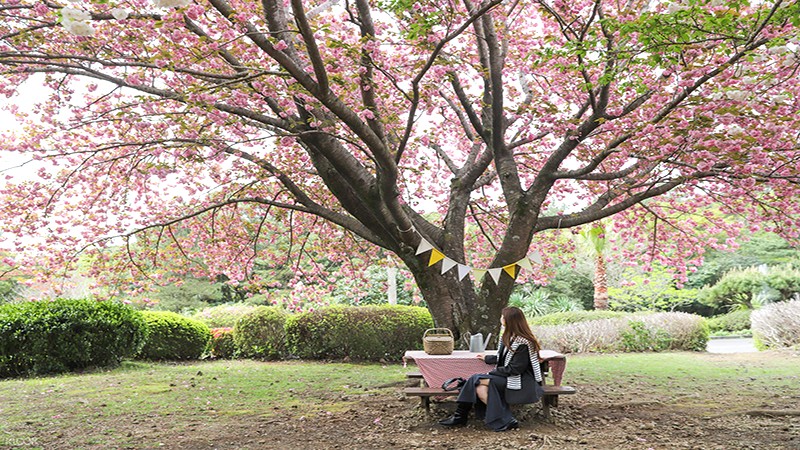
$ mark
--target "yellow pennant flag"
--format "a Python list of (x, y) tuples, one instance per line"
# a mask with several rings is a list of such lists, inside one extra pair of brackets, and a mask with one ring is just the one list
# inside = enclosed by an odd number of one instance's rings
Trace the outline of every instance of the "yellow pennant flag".
[(484, 269), (481, 269), (473, 268), (472, 271), (476, 280), (476, 281), (480, 281), (485, 275), (488, 271)]
[(503, 269), (507, 274), (513, 278), (516, 278), (516, 269), (517, 265), (514, 263), (503, 267)]
[(444, 258), (445, 256), (443, 253), (434, 248), (432, 250), (431, 248), (431, 253), (428, 266), (431, 266), (435, 264)]

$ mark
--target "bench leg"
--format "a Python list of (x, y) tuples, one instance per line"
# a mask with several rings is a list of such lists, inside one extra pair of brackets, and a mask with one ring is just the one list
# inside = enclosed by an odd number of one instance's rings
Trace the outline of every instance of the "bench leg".
[(546, 396), (542, 399), (542, 403), (543, 407), (542, 409), (544, 417), (549, 421), (552, 421), (552, 417), (550, 407), (558, 407), (558, 395), (552, 396)]
[(428, 396), (421, 396), (420, 399), (421, 403), (421, 407), (425, 408), (426, 413), (430, 413), (430, 397)]

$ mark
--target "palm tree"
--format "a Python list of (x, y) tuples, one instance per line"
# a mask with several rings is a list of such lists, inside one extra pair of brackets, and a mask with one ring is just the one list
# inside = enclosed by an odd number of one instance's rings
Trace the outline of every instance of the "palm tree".
[(594, 308), (597, 310), (604, 310), (608, 309), (609, 303), (607, 273), (604, 251), (606, 242), (605, 235), (605, 229), (603, 223), (597, 222), (591, 229), (581, 231), (581, 235), (589, 245), (595, 256), (594, 295)]

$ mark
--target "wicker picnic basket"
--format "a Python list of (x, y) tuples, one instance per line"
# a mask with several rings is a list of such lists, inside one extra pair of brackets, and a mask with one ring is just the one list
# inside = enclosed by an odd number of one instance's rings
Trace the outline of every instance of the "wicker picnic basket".
[(432, 328), (425, 331), (423, 337), (423, 346), (425, 353), (433, 355), (447, 355), (452, 353), (454, 349), (454, 338), (451, 330), (444, 328)]

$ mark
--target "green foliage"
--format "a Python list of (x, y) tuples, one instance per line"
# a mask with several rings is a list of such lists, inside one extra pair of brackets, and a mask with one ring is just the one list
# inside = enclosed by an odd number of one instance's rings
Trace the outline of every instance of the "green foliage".
[(669, 348), (671, 341), (670, 337), (664, 329), (656, 329), (652, 330), (647, 328), (644, 322), (635, 320), (628, 321), (628, 329), (622, 330), (620, 334), (622, 347), (626, 352), (662, 351)]
[(733, 270), (764, 265), (770, 266), (783, 265), (797, 259), (799, 252), (780, 236), (770, 233), (754, 233), (749, 239), (742, 242), (736, 251), (729, 251), (709, 250), (704, 257), (704, 262), (696, 272), (689, 274), (687, 283), (684, 285), (688, 288), (701, 288), (714, 285), (727, 273)]
[(788, 266), (770, 267), (765, 278), (765, 282), (768, 287), (773, 290), (777, 301), (784, 301), (792, 299), (796, 293), (800, 293), (800, 271)]
[(285, 328), (288, 315), (283, 309), (276, 307), (260, 306), (241, 317), (234, 327), (234, 339), (237, 351), (240, 356), (253, 358), (276, 359), (285, 356), (286, 344), (286, 335)]
[(0, 304), (13, 301), (20, 297), (19, 292), (19, 284), (14, 280), (0, 280)]
[(585, 240), (591, 248), (594, 254), (603, 254), (606, 245), (605, 232), (605, 228), (603, 224), (599, 223), (590, 229), (580, 231), (580, 234)]
[(211, 334), (211, 339), (209, 345), (209, 352), (212, 358), (231, 359), (237, 355), (233, 329), (234, 328), (227, 327), (223, 327), (219, 328), (213, 328), (210, 330)]
[(138, 357), (142, 359), (157, 360), (187, 360), (200, 358), (206, 349), (211, 336), (209, 327), (203, 323), (180, 315), (174, 312), (158, 311), (144, 311), (143, 314), (148, 326), (149, 336)]
[(742, 270), (733, 270), (724, 275), (714, 286), (706, 289), (702, 292), (702, 298), (704, 302), (714, 305), (726, 306), (730, 308), (742, 308), (752, 309), (754, 297), (766, 287), (765, 276), (758, 268), (749, 268)]
[(403, 19), (409, 24), (404, 31), (404, 35), (410, 40), (423, 39), (431, 33), (433, 27), (442, 23), (444, 16), (441, 11), (435, 11), (423, 14), (417, 11), (413, 8), (414, 4), (419, 3), (419, 0), (381, 0), (377, 3), (381, 8), (394, 14), (398, 17)]
[(78, 300), (59, 299), (54, 301), (26, 302), (0, 305), (0, 376), (57, 373), (92, 367), (104, 367), (117, 365), (124, 358), (131, 357), (142, 347), (147, 335), (147, 328), (141, 313), (121, 303), (86, 299)]
[(152, 297), (155, 301), (155, 307), (159, 310), (187, 313), (215, 305), (234, 302), (241, 302), (245, 299), (243, 291), (224, 282), (226, 278), (222, 275), (216, 282), (208, 279), (193, 278), (189, 277), (177, 284), (170, 284), (159, 288)]
[(741, 310), (735, 310), (725, 314), (715, 316), (707, 320), (710, 330), (712, 334), (727, 334), (739, 332), (749, 332), (751, 327), (750, 316), (753, 310), (743, 309)]
[(578, 301), (572, 300), (566, 297), (553, 295), (548, 291), (543, 289), (537, 289), (529, 292), (523, 289), (513, 292), (509, 299), (509, 306), (515, 306), (521, 308), (528, 318), (532, 317), (541, 316), (557, 312), (576, 311), (583, 309), (581, 305)]
[(240, 318), (254, 310), (257, 306), (241, 303), (230, 303), (206, 308), (202, 309), (191, 316), (194, 320), (200, 321), (212, 328), (229, 327), (234, 327), (237, 322)]
[(724, 275), (718, 283), (702, 292), (703, 301), (709, 304), (716, 305), (732, 309), (738, 309), (742, 308), (751, 309), (759, 305), (776, 301), (785, 301), (791, 299), (796, 293), (800, 292), (800, 271), (789, 266), (766, 268), (751, 268), (740, 270), (733, 270)]
[(664, 268), (655, 264), (652, 271), (645, 273), (636, 272), (632, 270), (626, 270), (622, 277), (628, 282), (623, 286), (609, 287), (610, 306), (612, 310), (632, 312), (647, 311), (670, 311), (690, 305), (697, 300), (699, 294), (698, 290), (687, 288), (678, 290), (674, 277)]
[(332, 306), (315, 311), (296, 314), (287, 321), (287, 340), (292, 353), (302, 358), (319, 359), (329, 359), (350, 358), (360, 360), (400, 360), (405, 350), (422, 348), (422, 337), (426, 329), (433, 327), (433, 321), (427, 309), (418, 307), (385, 305), (357, 307)]
[(588, 321), (623, 317), (629, 315), (623, 312), (611, 311), (589, 310), (591, 311), (572, 311), (553, 313), (538, 317), (527, 317), (528, 321), (531, 326), (536, 325), (561, 325)]
[[(360, 282), (350, 277), (345, 277), (338, 280), (331, 297), (333, 303), (354, 306), (376, 305), (387, 304), (387, 292), (388, 272), (385, 267), (371, 266), (365, 272), (366, 282)], [(419, 304), (414, 304), (416, 285), (399, 269), (396, 273), (397, 299), (397, 304), (411, 306), (426, 306), (423, 302)], [(413, 290), (402, 288), (405, 286), (413, 286)]]
[(582, 305), (583, 309), (592, 309), (594, 302), (594, 287), (592, 278), (585, 273), (574, 269), (566, 265), (563, 265), (556, 268), (555, 276), (549, 280), (548, 284), (539, 288), (555, 298), (562, 298), (573, 299), (577, 301)]

